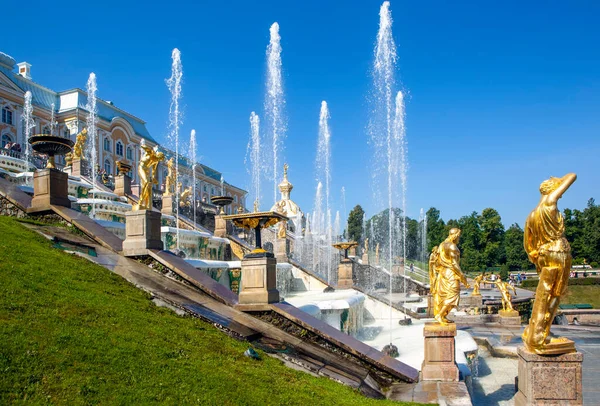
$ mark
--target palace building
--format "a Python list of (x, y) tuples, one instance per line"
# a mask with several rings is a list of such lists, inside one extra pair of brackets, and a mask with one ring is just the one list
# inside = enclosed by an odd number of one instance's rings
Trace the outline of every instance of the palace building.
[[(30, 64), (26, 62), (17, 63), (11, 56), (0, 52), (0, 106), (1, 112), (0, 131), (1, 147), (5, 148), (8, 143), (16, 143), (21, 145), (23, 151), (26, 143), (23, 121), (24, 97), (26, 92), (31, 91), (34, 123), (32, 134), (52, 134), (75, 140), (77, 134), (85, 128), (88, 115), (86, 108), (88, 94), (83, 90), (78, 88), (57, 92), (47, 88), (33, 81)], [(140, 143), (144, 139), (147, 145), (154, 146), (158, 144), (147, 130), (145, 121), (115, 106), (113, 102), (97, 98), (98, 128), (97, 146), (99, 167), (109, 175), (117, 174), (117, 161), (125, 162), (133, 168), (130, 174), (134, 185), (138, 182), (137, 165), (141, 157)], [(205, 165), (196, 164), (196, 184), (197, 200), (208, 206), (212, 196), (221, 195), (221, 173)], [(233, 203), (227, 207), (228, 213), (237, 211), (239, 207), (245, 208), (246, 191), (228, 183), (223, 183), (224, 194), (233, 198)], [(184, 187), (192, 184), (192, 169), (189, 161), (184, 157), (179, 157), (180, 180)], [(159, 169), (159, 184), (163, 190), (167, 172), (166, 161)], [(174, 152), (160, 146), (167, 156), (173, 156)], [(57, 160), (57, 165), (64, 165), (64, 156)]]

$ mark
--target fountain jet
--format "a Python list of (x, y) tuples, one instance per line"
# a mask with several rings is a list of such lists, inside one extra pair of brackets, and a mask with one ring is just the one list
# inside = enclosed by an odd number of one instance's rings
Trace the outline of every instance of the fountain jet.
[(88, 162), (90, 162), (92, 166), (91, 170), (92, 190), (92, 199), (91, 217), (95, 219), (95, 199), (96, 185), (97, 169), (99, 166), (97, 147), (97, 140), (98, 136), (97, 125), (98, 118), (97, 99), (96, 95), (97, 91), (96, 75), (92, 72), (89, 76), (86, 87), (87, 93), (87, 98), (86, 109), (88, 113), (87, 122), (87, 131), (90, 142), (87, 149), (88, 151)]

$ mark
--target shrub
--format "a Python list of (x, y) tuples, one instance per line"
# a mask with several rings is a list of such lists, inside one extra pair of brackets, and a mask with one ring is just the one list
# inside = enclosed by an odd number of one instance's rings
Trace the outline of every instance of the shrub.
[[(569, 286), (582, 285), (600, 285), (600, 277), (583, 277), (581, 276), (577, 278), (569, 278)], [(537, 287), (539, 280), (538, 278), (532, 279), (530, 278), (523, 281), (521, 285), (522, 288), (533, 288)]]

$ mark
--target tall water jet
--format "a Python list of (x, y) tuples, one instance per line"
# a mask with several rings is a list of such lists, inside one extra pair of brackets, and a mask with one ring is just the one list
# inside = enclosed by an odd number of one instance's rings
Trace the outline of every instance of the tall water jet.
[(255, 112), (251, 112), (250, 119), (250, 138), (247, 149), (247, 161), (249, 157), (250, 167), (249, 171), (251, 175), (252, 190), (254, 195), (253, 205), (259, 210), (261, 195), (260, 197), (261, 190), (260, 186), (262, 169), (261, 160), (261, 155), (260, 125), (260, 121), (259, 117)]
[(347, 230), (347, 218), (348, 216), (346, 206), (346, 191), (344, 186), (342, 186), (341, 191), (341, 195), (342, 211), (341, 215), (343, 216), (343, 225), (341, 225), (342, 229), (342, 235), (345, 235)]
[(169, 114), (170, 129), (169, 136), (170, 143), (174, 145), (175, 151), (175, 165), (176, 177), (175, 186), (176, 190), (175, 197), (175, 212), (177, 220), (177, 249), (180, 250), (179, 219), (179, 202), (180, 198), (177, 190), (179, 183), (179, 130), (182, 120), (181, 121), (180, 103), (181, 97), (182, 67), (180, 51), (175, 47), (172, 52), (172, 65), (171, 76), (166, 82), (171, 94), (171, 98)]
[[(375, 201), (383, 202), (386, 207), (388, 216), (387, 236), (378, 236), (387, 244), (384, 254), (387, 258), (387, 267), (391, 271), (395, 255), (395, 250), (398, 240), (402, 235), (396, 226), (394, 206), (398, 204), (398, 187), (397, 180), (401, 173), (402, 160), (401, 139), (396, 132), (399, 124), (399, 116), (395, 114), (394, 101), (395, 75), (397, 59), (396, 47), (392, 33), (392, 19), (389, 1), (385, 1), (380, 8), (380, 15), (379, 28), (374, 53), (373, 75), (372, 114), (369, 124), (370, 141), (374, 151), (374, 175), (373, 184)], [(389, 271), (389, 299), (392, 303), (392, 294), (393, 276)], [(392, 345), (392, 311), (390, 307), (390, 345)], [(405, 217), (405, 211), (401, 213)]]
[(323, 275), (323, 271), (321, 268), (320, 243), (322, 232), (321, 222), (322, 206), (322, 189), (323, 187), (322, 182), (318, 182), (315, 195), (314, 210), (311, 218), (312, 220), (311, 228), (312, 246), (312, 258), (313, 270), (315, 273)]
[(281, 47), (279, 31), (279, 25), (276, 21), (270, 28), (270, 42), (267, 48), (267, 74), (265, 104), (265, 109), (268, 125), (268, 131), (272, 145), (272, 165), (273, 187), (274, 198), (273, 203), (277, 202), (278, 178), (279, 159), (283, 148), (283, 141), (285, 137), (286, 127), (284, 112), (285, 101), (283, 89)]
[[(407, 234), (406, 219), (407, 201), (406, 197), (407, 191), (407, 172), (408, 168), (407, 153), (407, 146), (405, 126), (405, 106), (402, 92), (398, 91), (395, 102), (394, 131), (394, 146), (399, 149), (399, 158), (398, 167), (401, 186), (402, 220), (401, 224), (402, 244), (402, 249), (403, 267), (406, 261), (407, 244), (406, 246)], [(406, 297), (406, 284), (404, 284), (404, 293)]]
[(55, 103), (52, 103), (51, 106), (51, 110), (50, 129), (50, 135), (55, 135), (55, 132), (57, 127), (57, 123), (55, 117)]
[(324, 183), (325, 190), (324, 203), (324, 211), (327, 215), (326, 223), (324, 225), (326, 250), (327, 270), (328, 278), (330, 278), (331, 270), (332, 249), (331, 248), (332, 241), (330, 205), (330, 186), (331, 178), (330, 167), (331, 153), (330, 142), (331, 134), (329, 126), (329, 121), (330, 115), (326, 101), (322, 101), (319, 118), (319, 125), (318, 146), (316, 163), (317, 171), (317, 181)]
[(224, 178), (223, 175), (221, 175), (220, 180), (220, 194), (221, 196), (225, 196), (224, 182)]
[(190, 135), (191, 162), (192, 170), (192, 204), (194, 227), (196, 224), (196, 165), (196, 133), (195, 129), (192, 129)]
[(86, 87), (87, 93), (87, 98), (86, 109), (88, 113), (87, 120), (87, 130), (89, 142), (87, 150), (88, 152), (88, 162), (90, 162), (92, 166), (91, 170), (92, 190), (92, 198), (91, 217), (95, 219), (95, 204), (96, 178), (99, 165), (98, 163), (97, 140), (98, 136), (97, 125), (98, 118), (97, 99), (96, 95), (97, 91), (96, 75), (92, 72), (89, 76)]
[(336, 213), (333, 228), (333, 236), (334, 242), (336, 242), (340, 241), (340, 236), (341, 232), (340, 230), (341, 226), (340, 213), (339, 211), (336, 211)]
[(23, 146), (25, 154), (25, 160), (27, 164), (27, 171), (29, 171), (29, 167), (31, 151), (29, 142), (29, 138), (32, 134), (31, 135), (32, 130), (35, 126), (35, 123), (33, 119), (32, 96), (31, 92), (27, 91), (24, 96), (24, 111), (23, 115), (24, 131), (24, 144)]

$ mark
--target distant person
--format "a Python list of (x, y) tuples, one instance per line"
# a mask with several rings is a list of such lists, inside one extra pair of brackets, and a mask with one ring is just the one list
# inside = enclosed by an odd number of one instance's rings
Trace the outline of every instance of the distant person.
[(411, 273), (414, 272), (414, 265), (412, 262), (410, 265), (410, 271)]
[(583, 273), (583, 277), (586, 278), (588, 276), (587, 271), (584, 271)]

